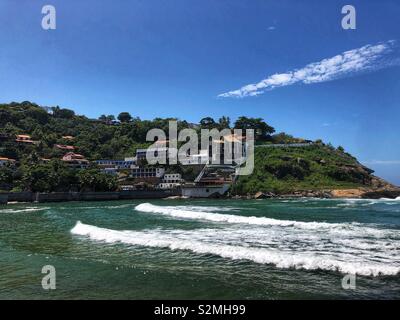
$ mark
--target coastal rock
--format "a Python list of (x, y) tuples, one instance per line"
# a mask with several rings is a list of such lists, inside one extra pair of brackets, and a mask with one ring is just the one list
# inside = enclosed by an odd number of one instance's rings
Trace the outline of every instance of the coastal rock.
[(186, 199), (189, 197), (179, 196), (170, 196), (163, 199), (164, 200), (173, 200), (182, 199)]
[(395, 199), (399, 197), (400, 197), (400, 189), (398, 188), (396, 189), (386, 189), (374, 190), (366, 192), (362, 194), (361, 198), (376, 199), (384, 198)]
[(263, 199), (276, 197), (276, 195), (274, 193), (270, 192), (265, 193), (260, 191), (258, 192), (254, 195), (254, 199)]
[(394, 199), (400, 196), (400, 188), (392, 187), (390, 188), (367, 188), (351, 189), (331, 190), (330, 192), (332, 197), (337, 198), (353, 198), (374, 199), (387, 198)]
[(365, 190), (359, 189), (338, 189), (334, 190), (330, 190), (332, 191), (330, 192), (333, 198), (361, 198), (361, 197), (365, 192)]

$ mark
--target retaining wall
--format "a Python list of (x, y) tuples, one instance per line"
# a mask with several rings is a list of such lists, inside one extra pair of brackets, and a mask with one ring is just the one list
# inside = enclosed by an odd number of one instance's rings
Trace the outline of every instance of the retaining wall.
[(66, 192), (44, 193), (23, 192), (13, 193), (8, 193), (0, 194), (0, 204), (5, 204), (8, 202), (53, 202), (76, 201), (95, 201), (116, 200), (139, 199), (164, 198), (171, 196), (181, 195), (180, 190), (136, 190), (132, 191), (108, 192)]

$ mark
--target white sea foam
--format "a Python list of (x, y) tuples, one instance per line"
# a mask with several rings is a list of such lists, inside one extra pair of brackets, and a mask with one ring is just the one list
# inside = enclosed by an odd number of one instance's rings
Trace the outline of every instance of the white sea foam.
[(398, 197), (394, 199), (387, 198), (373, 199), (337, 199), (340, 203), (336, 203), (337, 207), (341, 207), (353, 209), (372, 206), (377, 205), (396, 206), (400, 206), (400, 197)]
[(236, 260), (247, 260), (264, 264), (272, 264), (279, 268), (291, 268), (311, 270), (317, 269), (364, 275), (397, 275), (400, 271), (400, 263), (397, 253), (400, 240), (386, 239), (386, 247), (383, 242), (376, 242), (363, 238), (343, 239), (334, 243), (321, 232), (315, 230), (293, 233), (279, 226), (273, 226), (272, 230), (262, 227), (181, 230), (165, 230), (119, 231), (83, 224), (79, 220), (70, 233), (88, 237), (92, 240), (110, 243), (122, 243), (130, 245), (147, 247), (166, 248), (173, 250), (187, 250), (199, 254), (213, 254), (224, 258)]
[(197, 211), (196, 212), (200, 211), (211, 212), (225, 212), (238, 211), (241, 209), (239, 208), (232, 207), (224, 206), (226, 207), (219, 206), (221, 207), (215, 206), (192, 206), (184, 205), (186, 206), (181, 205), (179, 206), (174, 207), (181, 210)]
[(3, 213), (17, 213), (32, 212), (48, 210), (50, 208), (46, 207), (26, 207), (28, 208), (18, 209), (2, 209), (0, 210), (0, 214)]
[(100, 205), (94, 206), (62, 206), (57, 208), (57, 209), (68, 210), (86, 210), (95, 209), (99, 210), (108, 209), (113, 209), (126, 208), (134, 206), (134, 204), (130, 203), (126, 204), (114, 205), (104, 205), (98, 206)]
[(340, 234), (346, 234), (361, 233), (376, 237), (386, 237), (392, 235), (393, 233), (397, 234), (396, 230), (384, 229), (380, 229), (366, 226), (356, 223), (338, 223), (316, 222), (309, 222), (286, 220), (282, 220), (264, 217), (246, 216), (239, 215), (223, 214), (197, 210), (186, 210), (179, 207), (169, 206), (159, 206), (148, 203), (143, 203), (136, 206), (135, 210), (142, 212), (159, 214), (171, 217), (184, 219), (210, 221), (213, 222), (235, 224), (266, 226), (276, 226), (309, 230), (322, 230), (325, 232)]
[(400, 197), (394, 198), (395, 199), (389, 198), (370, 199), (366, 198), (306, 198), (302, 197), (298, 198), (279, 200), (279, 202), (286, 203), (299, 203), (322, 202), (336, 202), (338, 207), (356, 206), (360, 205), (361, 206), (366, 206), (376, 204), (382, 204), (393, 205), (400, 204)]

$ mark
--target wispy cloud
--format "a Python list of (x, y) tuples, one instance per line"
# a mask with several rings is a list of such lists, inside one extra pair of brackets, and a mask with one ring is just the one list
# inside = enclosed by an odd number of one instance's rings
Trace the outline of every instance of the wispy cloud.
[(276, 27), (274, 26), (269, 26), (268, 29), (268, 31), (272, 31), (276, 29)]
[(369, 161), (362, 162), (368, 165), (400, 165), (400, 160), (371, 160)]
[(388, 54), (394, 51), (396, 44), (395, 40), (391, 40), (386, 42), (373, 45), (367, 45), (359, 48), (344, 52), (331, 58), (324, 59), (318, 62), (311, 63), (302, 68), (284, 73), (276, 74), (272, 75), (257, 83), (244, 86), (239, 89), (220, 94), (218, 97), (236, 97), (238, 98), (250, 96), (256, 96), (274, 88), (292, 85), (298, 83), (310, 84), (328, 81), (353, 75), (361, 72), (378, 70), (399, 63), (399, 59), (388, 58)]

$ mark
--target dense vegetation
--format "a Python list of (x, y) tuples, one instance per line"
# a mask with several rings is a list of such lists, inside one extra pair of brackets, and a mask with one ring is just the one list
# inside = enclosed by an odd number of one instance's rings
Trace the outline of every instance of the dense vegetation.
[(294, 147), (276, 148), (256, 147), (255, 152), (255, 168), (252, 175), (240, 177), (233, 191), (238, 194), (253, 194), (260, 191), (264, 192), (285, 193), (289, 193), (300, 190), (315, 190), (337, 188), (349, 188), (370, 185), (373, 171), (360, 165), (356, 159), (349, 154), (344, 152), (342, 148), (335, 149), (330, 145), (326, 145), (321, 142), (317, 142), (312, 145), (304, 147)]
[(71, 191), (107, 191), (116, 190), (118, 186), (115, 177), (103, 173), (94, 167), (81, 170), (75, 170), (68, 167), (61, 161), (54, 159), (47, 163), (37, 163), (25, 161), (16, 169), (8, 167), (4, 167), (0, 168), (0, 188), (8, 185), (13, 187), (12, 191), (54, 192)]
[[(83, 154), (88, 160), (105, 159), (121, 159), (135, 154), (137, 148), (142, 148), (151, 144), (145, 141), (147, 132), (153, 128), (159, 128), (168, 133), (168, 119), (142, 120), (124, 111), (118, 115), (102, 115), (97, 119), (90, 119), (71, 110), (58, 107), (42, 107), (30, 102), (0, 104), (0, 156), (18, 160), (17, 169), (6, 166), (0, 167), (0, 189), (43, 191), (92, 190), (102, 191), (115, 190), (118, 186), (116, 178), (102, 173), (93, 165), (84, 170), (77, 170), (67, 167), (60, 159), (66, 152), (55, 147), (56, 144), (73, 145), (78, 153)], [(235, 192), (244, 193), (262, 191), (288, 191), (299, 188), (314, 188), (368, 184), (371, 172), (360, 167), (357, 161), (340, 147), (336, 149), (319, 141), (312, 146), (303, 148), (256, 148), (255, 173), (248, 177), (241, 177), (235, 187)], [(183, 120), (178, 120), (178, 130), (185, 128), (203, 129), (226, 128), (255, 129), (257, 145), (276, 143), (292, 143), (305, 141), (283, 133), (275, 133), (275, 129), (259, 118), (239, 117), (232, 125), (229, 117), (222, 117), (217, 121), (210, 117), (205, 117), (197, 124), (189, 123)], [(197, 168), (189, 167), (175, 166), (166, 170), (183, 173), (186, 179), (192, 180), (198, 172)], [(13, 137), (17, 134), (29, 134), (38, 144), (22, 144), (3, 137)], [(73, 141), (65, 138), (72, 135)], [(53, 159), (43, 162), (42, 158)]]

